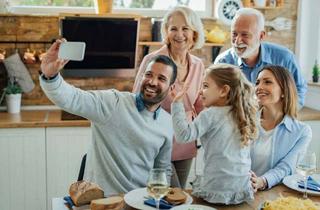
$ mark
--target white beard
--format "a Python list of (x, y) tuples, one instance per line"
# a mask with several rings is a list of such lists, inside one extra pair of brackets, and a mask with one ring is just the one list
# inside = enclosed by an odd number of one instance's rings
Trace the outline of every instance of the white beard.
[[(240, 58), (241, 58), (245, 59), (250, 57), (254, 55), (255, 51), (259, 48), (260, 44), (260, 42), (257, 42), (256, 44), (251, 47), (245, 44), (241, 44), (237, 45), (238, 44), (232, 44), (232, 46), (234, 50)], [(240, 48), (244, 48), (244, 47), (246, 48), (244, 52), (241, 52), (237, 50), (238, 46)]]

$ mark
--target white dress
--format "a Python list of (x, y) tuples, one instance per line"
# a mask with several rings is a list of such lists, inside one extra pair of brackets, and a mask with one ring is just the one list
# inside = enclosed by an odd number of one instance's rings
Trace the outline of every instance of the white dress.
[(202, 111), (199, 115), (193, 122), (189, 124), (186, 118), (182, 103), (173, 103), (171, 111), (176, 139), (181, 142), (187, 142), (190, 140), (200, 138), (204, 151), (204, 169), (203, 176), (197, 178), (193, 186), (193, 194), (211, 203), (236, 204), (254, 199), (253, 190), (251, 186), (249, 170), (251, 166), (250, 151), (250, 146), (241, 147), (240, 134), (239, 130), (231, 115), (229, 106), (219, 107), (211, 107)]

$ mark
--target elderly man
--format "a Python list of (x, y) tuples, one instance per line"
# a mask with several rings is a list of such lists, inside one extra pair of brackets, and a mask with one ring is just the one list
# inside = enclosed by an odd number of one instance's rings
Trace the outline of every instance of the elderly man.
[(238, 10), (232, 22), (231, 29), (231, 37), (232, 47), (218, 56), (215, 61), (215, 63), (227, 63), (237, 65), (241, 68), (249, 80), (253, 83), (255, 83), (258, 73), (262, 68), (262, 67), (270, 64), (283, 66), (291, 73), (295, 81), (299, 99), (299, 103), (300, 109), (304, 104), (304, 100), (307, 89), (307, 84), (301, 73), (300, 68), (293, 53), (285, 47), (271, 43), (261, 41), (265, 38), (264, 23), (264, 16), (260, 11), (250, 8), (243, 8)]
[(58, 72), (68, 62), (65, 60), (58, 59), (58, 50), (62, 40), (57, 40), (50, 48), (42, 62), (41, 66), (42, 74), (40, 77), (40, 83), (43, 90), (51, 101), (66, 111), (82, 116), (92, 121), (91, 125), (92, 129), (92, 142), (87, 154), (87, 160), (85, 174), (85, 179), (99, 184), (104, 190), (106, 196), (115, 193), (124, 193), (134, 189), (146, 186), (149, 171), (153, 168), (162, 168), (167, 169), (169, 179), (171, 175), (171, 156), (173, 131), (170, 115), (160, 107), (161, 102), (167, 95), (176, 78), (177, 72), (177, 68), (173, 61), (168, 57), (163, 55), (154, 57), (147, 66), (143, 78), (140, 92), (136, 94), (128, 92), (121, 92), (113, 89), (109, 90), (85, 91), (74, 87), (66, 83)]

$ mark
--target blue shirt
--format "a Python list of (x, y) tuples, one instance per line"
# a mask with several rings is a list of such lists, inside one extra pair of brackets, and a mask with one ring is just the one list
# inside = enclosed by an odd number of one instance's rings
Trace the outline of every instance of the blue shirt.
[[(135, 98), (136, 100), (136, 106), (139, 112), (144, 111), (142, 110), (146, 109), (146, 107), (144, 103), (142, 97), (140, 92), (138, 95), (137, 93)], [(159, 107), (154, 111), (153, 115), (153, 119), (156, 120), (159, 114), (160, 110), (160, 104)]]
[(254, 67), (250, 67), (244, 63), (242, 59), (238, 57), (235, 51), (231, 48), (219, 55), (216, 59), (214, 63), (226, 63), (235, 65), (240, 67), (248, 79), (250, 81), (255, 84), (258, 73), (264, 66), (269, 65), (279, 65), (284, 67), (289, 70), (293, 77), (296, 84), (297, 91), (299, 100), (299, 105), (302, 107), (304, 104), (304, 100), (307, 89), (307, 83), (301, 74), (301, 70), (293, 53), (288, 49), (282, 46), (275, 44), (266, 42), (262, 42), (260, 46), (260, 51), (259, 58), (257, 63)]
[[(265, 177), (268, 183), (268, 189), (275, 185), (281, 182), (284, 177), (290, 175), (295, 171), (295, 167), (298, 153), (305, 152), (312, 138), (312, 132), (310, 126), (302, 122), (292, 118), (288, 116), (285, 116), (281, 123), (280, 123), (274, 128), (275, 130), (272, 137), (271, 155), (269, 160), (269, 166), (266, 170), (262, 176)], [(251, 147), (252, 171), (256, 171), (260, 166), (255, 163), (255, 157), (260, 154), (255, 153), (255, 142), (259, 142), (259, 136), (258, 139), (253, 143)], [(261, 174), (257, 175), (261, 177)]]

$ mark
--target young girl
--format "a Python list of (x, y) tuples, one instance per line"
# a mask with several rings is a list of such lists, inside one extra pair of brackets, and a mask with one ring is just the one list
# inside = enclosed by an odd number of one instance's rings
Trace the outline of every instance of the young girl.
[(227, 64), (219, 64), (210, 66), (207, 70), (201, 93), (203, 104), (206, 107), (190, 125), (186, 119), (183, 105), (181, 102), (182, 97), (185, 93), (188, 85), (184, 86), (183, 90), (178, 93), (172, 91), (171, 95), (174, 97), (171, 111), (174, 126), (175, 136), (178, 142), (187, 142), (191, 140), (199, 138), (204, 148), (204, 172), (202, 177), (198, 177), (193, 185), (193, 194), (211, 203), (230, 204), (236, 204), (253, 199), (253, 191), (250, 180), (250, 170), (251, 164), (249, 143), (255, 138), (257, 133), (256, 116), (257, 107), (255, 104), (253, 87), (238, 67)]

